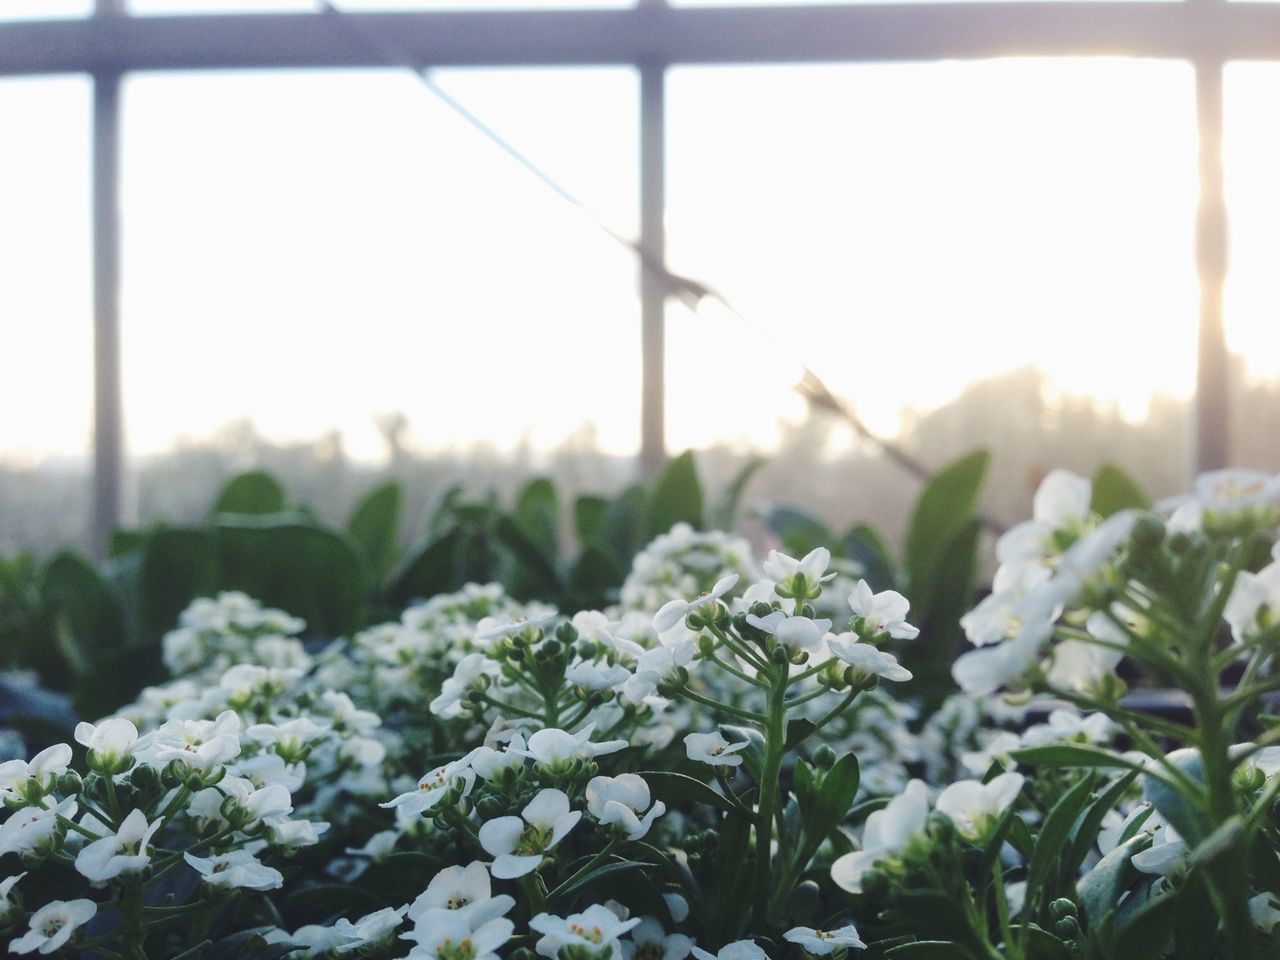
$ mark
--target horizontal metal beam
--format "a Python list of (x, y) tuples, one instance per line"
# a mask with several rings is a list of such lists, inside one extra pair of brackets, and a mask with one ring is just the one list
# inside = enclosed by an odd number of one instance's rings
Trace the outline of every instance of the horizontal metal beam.
[(394, 49), (418, 66), (866, 61), (909, 61), (1010, 56), (1108, 55), (1196, 59), (1280, 59), (1280, 3), (1102, 2), (1061, 1), (754, 8), (671, 8), (648, 4), (625, 10), (435, 11), (414, 13), (290, 14), (160, 17), (103, 17), (0, 25), (0, 75), (112, 71), (386, 66), (381, 50)]

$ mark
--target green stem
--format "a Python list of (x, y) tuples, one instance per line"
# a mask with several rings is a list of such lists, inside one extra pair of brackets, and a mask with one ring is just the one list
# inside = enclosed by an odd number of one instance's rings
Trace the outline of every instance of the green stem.
[(755, 884), (754, 899), (758, 921), (764, 921), (768, 912), (774, 808), (778, 799), (781, 766), (785, 749), (785, 713), (787, 705), (784, 697), (787, 684), (786, 666), (783, 666), (772, 680), (769, 691), (765, 732), (765, 756), (759, 786), (757, 818), (755, 826), (756, 840)]
[(607, 859), (617, 845), (617, 837), (610, 839), (606, 847), (589, 860), (586, 864), (572, 875), (549, 892), (546, 897), (547, 903), (552, 903), (575, 883)]
[(121, 925), (121, 948), (123, 955), (134, 960), (147, 960), (144, 943), (145, 929), (143, 918), (142, 885), (137, 879), (132, 879), (126, 885), (120, 899)]
[(686, 686), (682, 686), (675, 688), (681, 696), (733, 716), (758, 724), (763, 724), (767, 718), (761, 714), (725, 704), (697, 693)]

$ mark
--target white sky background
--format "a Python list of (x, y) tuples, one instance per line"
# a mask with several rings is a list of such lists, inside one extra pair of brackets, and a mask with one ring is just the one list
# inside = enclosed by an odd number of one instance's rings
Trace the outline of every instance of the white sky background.
[[(892, 431), (904, 405), (926, 410), (956, 396), (968, 382), (1034, 361), (1065, 391), (1093, 394), (1136, 416), (1154, 391), (1186, 395), (1193, 386), (1196, 300), (1192, 247), (1195, 192), (1194, 85), (1183, 63), (1064, 60), (940, 64), (672, 69), (668, 82), (669, 264), (724, 290), (769, 336), (672, 307), (668, 327), (668, 430), (672, 449), (729, 438), (769, 445), (780, 415), (797, 413), (779, 340), (796, 350), (882, 430)], [(272, 438), (310, 437), (337, 426), (357, 457), (382, 453), (372, 416), (404, 409), (419, 445), (553, 445), (591, 421), (604, 448), (628, 454), (639, 444), (639, 332), (633, 260), (403, 73), (363, 72), (145, 75), (125, 84), (123, 317), (127, 432), (132, 453), (150, 453), (247, 415)], [(89, 85), (76, 77), (0, 82), (0, 410), (0, 456), (29, 460), (85, 452), (90, 420)], [(637, 84), (631, 70), (441, 71), (443, 86), (623, 233), (637, 229)], [(1228, 294), (1231, 341), (1260, 376), (1280, 374), (1280, 180), (1280, 139), (1272, 106), (1280, 92), (1280, 66), (1230, 65), (1227, 77), (1227, 141), (1233, 268)]]

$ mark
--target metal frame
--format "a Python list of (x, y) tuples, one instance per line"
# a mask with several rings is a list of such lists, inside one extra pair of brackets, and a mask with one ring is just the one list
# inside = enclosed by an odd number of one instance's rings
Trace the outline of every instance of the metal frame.
[[(991, 2), (732, 8), (671, 8), (659, 0), (642, 0), (631, 9), (471, 12), (281, 14), (133, 17), (122, 12), (123, 0), (98, 0), (95, 16), (81, 20), (21, 22), (0, 25), (0, 76), (87, 72), (94, 80), (94, 199), (95, 406), (93, 543), (100, 553), (121, 518), (124, 460), (119, 338), (118, 90), (123, 73), (155, 70), (386, 67), (378, 48), (395, 49), (409, 67), (453, 66), (631, 65), (640, 73), (642, 377), (642, 465), (653, 470), (664, 460), (663, 314), (669, 286), (660, 269), (664, 263), (664, 78), (668, 65), (974, 59), (1010, 56), (1123, 56), (1189, 60), (1195, 65), (1201, 189), (1196, 235), (1200, 296), (1195, 467), (1202, 470), (1225, 466), (1228, 456), (1228, 362), (1222, 319), (1222, 296), (1227, 263), (1227, 228), (1222, 182), (1222, 67), (1227, 60), (1280, 59), (1280, 3), (1246, 3), (1223, 0)], [(350, 25), (352, 21), (372, 43), (353, 43)]]

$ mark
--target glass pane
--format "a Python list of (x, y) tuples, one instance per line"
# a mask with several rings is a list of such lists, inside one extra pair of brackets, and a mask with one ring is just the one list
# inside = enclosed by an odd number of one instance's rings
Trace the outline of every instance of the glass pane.
[(1280, 95), (1280, 63), (1240, 63), (1227, 65), (1224, 78), (1224, 157), (1230, 239), (1230, 259), (1225, 306), (1229, 347), (1236, 354), (1233, 404), (1233, 460), (1257, 468), (1280, 470), (1280, 452), (1275, 443), (1275, 428), (1280, 419), (1280, 271), (1276, 270), (1280, 251), (1280, 183), (1275, 175), (1280, 166), (1280, 120), (1274, 108)]
[(126, 8), (131, 14), (150, 15), (253, 13), (316, 12), (322, 8), (318, 0), (126, 0)]
[[(127, 87), (125, 138), (125, 347), (128, 366), (128, 420), (134, 453), (174, 464), (195, 445), (213, 449), (191, 490), (166, 492), (141, 479), (142, 514), (201, 510), (218, 473), (253, 457), (299, 476), (337, 511), (346, 474), (395, 462), (410, 468), (429, 455), (470, 463), (481, 446), (491, 458), (521, 456), (526, 470), (569, 447), (630, 457), (638, 446), (639, 335), (634, 258), (406, 74), (370, 72), (275, 74), (136, 77)], [(458, 99), (606, 214), (618, 213), (622, 231), (636, 205), (636, 89), (632, 72), (621, 70), (452, 71), (436, 78)], [(384, 416), (402, 413), (409, 425), (390, 446)], [(484, 485), (513, 482), (512, 476), (481, 475)]]
[(92, 308), (90, 253), (90, 83), (79, 77), (0, 81), (0, 128), (5, 131), (6, 148), (0, 151), (0, 261), (5, 279), (0, 284), (0, 483), (0, 554), (30, 547), (46, 552), (69, 542), (84, 542), (87, 525), (87, 463), (92, 401)]
[(93, 8), (93, 0), (0, 0), (0, 22), (14, 20), (39, 20), (83, 17), (89, 15)]
[[(1180, 490), (1188, 461), (1186, 403), (1194, 382), (1197, 293), (1192, 244), (1197, 190), (1193, 76), (1183, 63), (1108, 60), (1000, 61), (974, 63), (695, 69), (673, 70), (669, 87), (669, 252), (673, 267), (724, 291), (763, 332), (725, 317), (673, 317), (669, 333), (672, 444), (782, 445), (793, 452), (792, 499), (810, 500), (823, 489), (844, 519), (896, 508), (863, 495), (874, 485), (848, 474), (851, 434), (802, 423), (787, 387), (800, 362), (813, 367), (872, 427), (937, 464), (981, 444), (995, 448), (993, 483), (1005, 517), (1023, 516), (1035, 472), (1061, 465), (1090, 471), (1106, 459), (1131, 467), (1155, 492)], [(836, 457), (850, 481), (825, 483), (816, 469)], [(708, 383), (707, 356), (726, 355), (725, 376)], [(899, 474), (890, 500), (916, 495)]]

